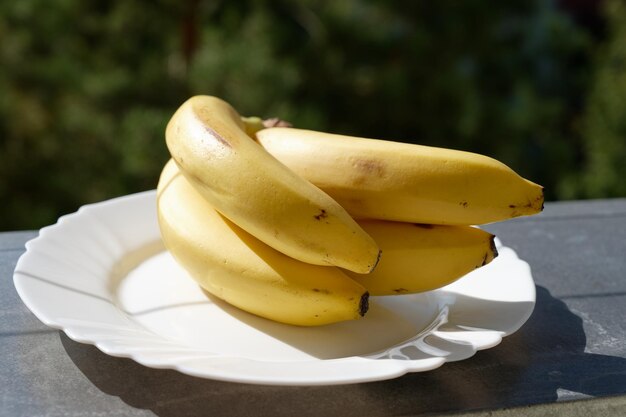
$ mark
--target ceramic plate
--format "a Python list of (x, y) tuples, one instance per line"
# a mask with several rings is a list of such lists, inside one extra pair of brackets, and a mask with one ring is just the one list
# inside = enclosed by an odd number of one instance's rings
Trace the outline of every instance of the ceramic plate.
[(62, 217), (57, 224), (42, 229), (38, 237), (28, 242), (25, 253), (18, 261), (14, 275), (15, 286), (24, 303), (46, 325), (63, 330), (72, 340), (93, 344), (109, 355), (131, 358), (145, 366), (174, 369), (194, 376), (238, 382), (281, 385), (310, 385), (351, 383), (388, 379), (408, 373), (432, 370), (447, 362), (466, 359), (480, 350), (496, 346), (503, 337), (516, 331), (530, 317), (535, 301), (535, 289), (529, 266), (510, 249), (497, 242), (500, 256), (488, 265), (439, 290), (421, 294), (370, 298), (370, 311), (364, 319), (313, 328), (303, 328), (275, 323), (246, 313), (230, 306), (202, 291), (174, 261), (161, 244), (156, 217), (155, 191), (149, 191), (82, 207), (78, 212)]

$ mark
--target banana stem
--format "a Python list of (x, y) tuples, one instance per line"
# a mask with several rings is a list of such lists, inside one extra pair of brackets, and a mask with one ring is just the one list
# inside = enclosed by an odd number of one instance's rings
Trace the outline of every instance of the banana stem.
[(271, 118), (263, 120), (262, 123), (265, 128), (276, 127), (293, 127), (293, 125), (289, 122), (288, 122), (276, 117), (272, 118)]

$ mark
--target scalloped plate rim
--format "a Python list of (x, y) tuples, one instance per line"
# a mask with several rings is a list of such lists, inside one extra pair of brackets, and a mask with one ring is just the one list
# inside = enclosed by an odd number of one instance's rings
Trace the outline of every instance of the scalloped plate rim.
[[(23, 276), (27, 273), (30, 262), (36, 262), (33, 252), (40, 245), (44, 245), (50, 233), (57, 233), (69, 222), (96, 208), (101, 209), (114, 209), (120, 204), (141, 204), (145, 199), (152, 200), (157, 197), (154, 189), (81, 206), (76, 212), (61, 216), (56, 223), (41, 228), (38, 235), (25, 244), (26, 251), (19, 258), (14, 271), (14, 285), (18, 294), (26, 306), (44, 325), (64, 332), (70, 339), (80, 343), (93, 345), (105, 354), (116, 357), (131, 359), (140, 364), (154, 369), (171, 369), (191, 376), (231, 382), (271, 385), (306, 385), (334, 385), (378, 381), (400, 377), (408, 373), (429, 371), (440, 367), (450, 361), (445, 357), (431, 357), (414, 360), (383, 358), (373, 358), (366, 356), (354, 356), (332, 359), (312, 359), (308, 361), (272, 361), (241, 357), (207, 353), (206, 357), (213, 361), (227, 362), (233, 360), (245, 362), (255, 362), (275, 368), (291, 366), (295, 363), (302, 364), (332, 364), (342, 364), (357, 361), (364, 371), (358, 375), (336, 375), (332, 372), (326, 376), (307, 377), (281, 376), (266, 377), (238, 372), (199, 370), (197, 366), (186, 365), (187, 361), (154, 361), (142, 350), (128, 350), (111, 348), (106, 342), (97, 338), (84, 336), (71, 325), (63, 325), (59, 317), (51, 317), (41, 309), (42, 305), (38, 300), (32, 298), (22, 284)], [(513, 252), (516, 262), (522, 267), (528, 269), (528, 286), (533, 290), (526, 295), (526, 302), (530, 303), (529, 308), (518, 318), (517, 322), (510, 331), (485, 330), (495, 336), (489, 342), (480, 343), (470, 342), (473, 353), (462, 359), (467, 359), (479, 351), (492, 348), (501, 343), (502, 338), (515, 332), (526, 322), (532, 313), (536, 297), (534, 284), (528, 263), (521, 259)], [(380, 370), (378, 366), (368, 371), (368, 364), (380, 364), (382, 360), (390, 365)], [(160, 336), (147, 329), (143, 329), (155, 336)], [(134, 322), (138, 327), (142, 327), (139, 323)], [(503, 247), (499, 241), (499, 247)]]

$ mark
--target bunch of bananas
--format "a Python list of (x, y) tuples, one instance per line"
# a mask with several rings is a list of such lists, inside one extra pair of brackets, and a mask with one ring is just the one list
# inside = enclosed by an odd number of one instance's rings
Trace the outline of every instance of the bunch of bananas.
[(184, 103), (175, 113), (166, 128), (166, 140), (171, 156), (159, 179), (157, 203), (159, 225), (164, 244), (171, 254), (206, 291), (250, 313), (283, 323), (306, 326), (320, 325), (361, 318), (367, 312), (369, 295), (392, 295), (422, 292), (439, 288), (492, 261), (497, 255), (493, 235), (472, 226), (540, 212), (543, 206), (543, 188), (524, 179), (499, 161), (468, 152), (344, 136), (277, 126), (267, 128), (259, 118), (242, 118), (227, 102), (212, 96), (195, 96)]

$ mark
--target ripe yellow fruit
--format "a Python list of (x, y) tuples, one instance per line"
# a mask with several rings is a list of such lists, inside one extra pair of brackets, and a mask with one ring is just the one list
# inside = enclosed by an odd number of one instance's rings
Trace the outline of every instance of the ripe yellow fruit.
[(376, 220), (365, 220), (358, 222), (379, 244), (383, 252), (380, 262), (375, 271), (366, 275), (347, 272), (347, 274), (365, 287), (373, 295), (393, 295), (423, 292), (440, 288), (457, 280), (470, 272), (487, 264), (497, 257), (497, 252), (492, 234), (471, 226), (449, 226), (417, 224)]
[(274, 127), (257, 131), (255, 137), (264, 148), (293, 171), (325, 191), (345, 208), (353, 217), (433, 224), (464, 225), (483, 224), (537, 213), (542, 210), (544, 198), (542, 187), (523, 178), (508, 167), (495, 159), (474, 153), (403, 143), (354, 137), (283, 127)]
[(178, 263), (208, 292), (247, 312), (279, 322), (303, 326), (314, 326), (361, 318), (368, 309), (368, 294), (365, 288), (348, 277), (338, 268), (312, 265), (298, 261), (279, 252), (265, 244), (240, 228), (220, 214), (194, 189), (180, 172), (174, 162), (170, 161), (163, 170), (158, 186), (157, 207), (159, 225), (163, 242)]
[(338, 266), (355, 272), (364, 273), (370, 272), (376, 265), (380, 251), (374, 240), (363, 231), (349, 214), (334, 200), (325, 193), (283, 165), (246, 134), (244, 124), (239, 115), (228, 103), (215, 97), (205, 96), (194, 96), (181, 105), (169, 122), (166, 131), (166, 142), (172, 157), (192, 186), (216, 209), (230, 220), (263, 242), (281, 252), (301, 261), (313, 264)]

